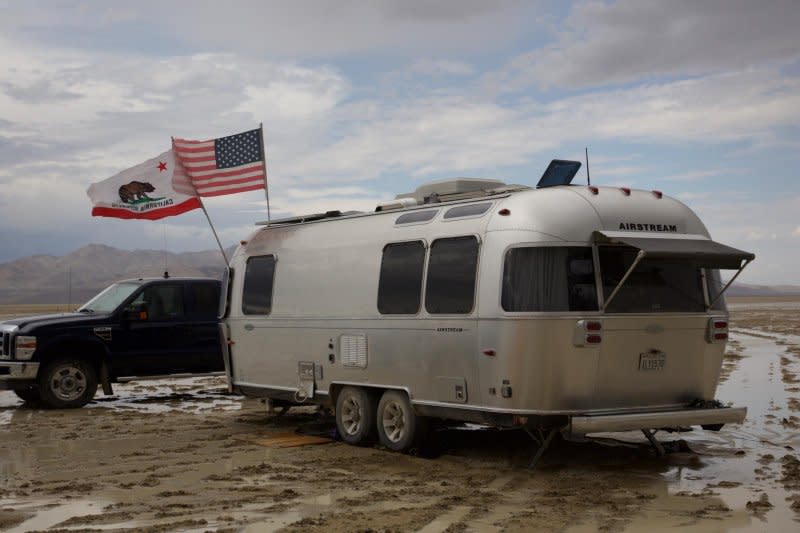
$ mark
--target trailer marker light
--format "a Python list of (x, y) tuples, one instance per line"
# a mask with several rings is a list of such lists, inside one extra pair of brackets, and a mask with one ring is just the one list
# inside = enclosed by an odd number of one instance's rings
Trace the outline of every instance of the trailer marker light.
[(723, 329), (727, 328), (728, 325), (727, 322), (723, 321), (715, 321), (713, 324), (715, 329)]
[(726, 333), (715, 333), (714, 335), (714, 339), (717, 340), (725, 340), (728, 338), (728, 334)]
[(597, 344), (601, 343), (602, 338), (600, 335), (592, 334), (586, 336), (586, 342), (589, 344)]
[(599, 190), (598, 187), (593, 186), (589, 186), (588, 188), (593, 195), (597, 195), (599, 194)]
[(586, 330), (591, 331), (600, 331), (602, 328), (602, 323), (598, 322), (591, 321), (586, 323)]
[(245, 245), (249, 242), (245, 240), (241, 240), (240, 243), (240, 245), (244, 246)]
[(627, 187), (620, 187), (620, 189), (623, 193), (626, 196), (630, 196), (631, 192), (631, 189)]
[(652, 192), (654, 196), (658, 199), (660, 199), (663, 197), (663, 193), (661, 191), (657, 190), (653, 190)]
[(498, 214), (502, 216), (507, 216), (511, 213), (509, 209), (506, 208), (499, 210)]
[(495, 350), (491, 349), (484, 349), (482, 353), (487, 356), (495, 356), (496, 354)]

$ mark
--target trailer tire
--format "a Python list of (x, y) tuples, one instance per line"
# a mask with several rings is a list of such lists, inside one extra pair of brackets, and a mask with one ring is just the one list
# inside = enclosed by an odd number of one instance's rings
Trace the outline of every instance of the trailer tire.
[(56, 409), (67, 408), (77, 408), (83, 406), (93, 399), (97, 389), (98, 383), (96, 371), (90, 362), (79, 358), (68, 357), (58, 359), (48, 362), (40, 372), (39, 377), (39, 389), (42, 403), (47, 407)]
[(339, 436), (345, 443), (356, 445), (365, 445), (374, 441), (376, 404), (374, 396), (363, 388), (347, 386), (339, 392), (336, 403), (336, 423)]
[(382, 396), (377, 408), (377, 427), (380, 443), (387, 448), (399, 452), (406, 452), (421, 444), (427, 434), (428, 424), (428, 419), (417, 415), (414, 411), (407, 395), (403, 392), (395, 390), (387, 390)]

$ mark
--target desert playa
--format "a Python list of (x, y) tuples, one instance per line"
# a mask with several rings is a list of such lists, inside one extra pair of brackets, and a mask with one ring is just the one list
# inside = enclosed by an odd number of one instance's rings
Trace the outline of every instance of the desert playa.
[(717, 432), (657, 433), (671, 453), (657, 458), (640, 433), (601, 435), (585, 442), (557, 442), (534, 472), (525, 468), (534, 448), (522, 432), (490, 430), (473, 426), (438, 431), (433, 445), (416, 455), (398, 455), (376, 447), (355, 448), (329, 439), (334, 422), (312, 408), (295, 409), (282, 416), (267, 412), (262, 403), (227, 395), (223, 377), (132, 382), (115, 386), (115, 397), (98, 396), (86, 409), (53, 412), (24, 406), (12, 392), (0, 392), (0, 529), (7, 531), (232, 531), (531, 531), (673, 531), (679, 528), (700, 531), (790, 531), (800, 526), (800, 299), (786, 298), (730, 299), (731, 337), (717, 398), (749, 407), (746, 423)]

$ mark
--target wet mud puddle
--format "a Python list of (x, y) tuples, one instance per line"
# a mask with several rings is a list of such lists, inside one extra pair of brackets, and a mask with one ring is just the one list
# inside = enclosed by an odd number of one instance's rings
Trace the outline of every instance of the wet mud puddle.
[[(751, 519), (733, 521), (724, 528), (729, 531), (800, 530), (800, 471), (798, 467), (800, 455), (800, 387), (796, 377), (800, 369), (800, 356), (796, 349), (800, 344), (800, 337), (739, 328), (731, 333), (732, 347), (735, 351), (735, 366), (718, 389), (717, 397), (724, 402), (747, 406), (748, 414), (744, 423), (737, 426), (726, 426), (720, 432), (698, 431), (680, 435), (698, 455), (699, 463), (673, 466), (662, 475), (668, 483), (670, 494), (690, 496), (704, 495), (718, 498), (735, 515), (745, 510)], [(633, 530), (646, 524), (635, 520), (631, 525)]]

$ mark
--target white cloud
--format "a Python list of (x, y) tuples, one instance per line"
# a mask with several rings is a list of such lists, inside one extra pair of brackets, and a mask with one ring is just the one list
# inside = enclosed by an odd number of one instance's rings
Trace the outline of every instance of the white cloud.
[(576, 4), (566, 19), (553, 28), (557, 40), (546, 47), (520, 55), (509, 62), (494, 81), (507, 87), (520, 88), (532, 84), (548, 87), (586, 87), (628, 82), (672, 75), (698, 75), (729, 70), (739, 70), (774, 62), (792, 61), (800, 57), (800, 50), (797, 45), (797, 29), (800, 25), (800, 10), (795, 0), (777, 0), (766, 2), (753, 2), (746, 0), (723, 0), (698, 2), (693, 0), (620, 0), (610, 3), (591, 1)]
[[(760, 256), (747, 279), (776, 280), (795, 271), (784, 264), (800, 259), (792, 247), (800, 235), (796, 215), (800, 206), (751, 193), (752, 198), (722, 198), (703, 190), (705, 178), (742, 171), (733, 161), (765, 158), (766, 150), (798, 145), (794, 132), (800, 123), (800, 76), (783, 66), (792, 56), (785, 44), (798, 10), (787, 9), (786, 22), (775, 19), (774, 5), (718, 9), (684, 4), (582, 3), (556, 31), (559, 41), (509, 63), (502, 71), (486, 73), (481, 65), (498, 64), (496, 50), (518, 38), (530, 18), (519, 16), (530, 8), (479, 2), (352, 2), (288, 4), (279, 9), (267, 4), (197, 5), (197, 17), (185, 20), (182, 4), (165, 4), (161, 24), (175, 26), (148, 47), (144, 39), (128, 49), (108, 35), (141, 24), (155, 4), (137, 4), (118, 8), (90, 2), (83, 11), (55, 6), (8, 9), (0, 24), (0, 185), (0, 222), (6, 235), (39, 235), (44, 250), (53, 243), (99, 241), (119, 245), (119, 235), (126, 234), (125, 246), (160, 246), (160, 224), (91, 220), (84, 188), (169, 147), (169, 137), (211, 138), (264, 124), (273, 217), (331, 210), (372, 210), (379, 201), (410, 190), (423, 181), (457, 175), (504, 178), (506, 169), (532, 168), (528, 182), (535, 182), (547, 160), (555, 156), (599, 146), (590, 159), (593, 183), (651, 186), (654, 178), (686, 184), (682, 199), (694, 203), (722, 242), (751, 244)], [(261, 192), (209, 199), (207, 205), (222, 238), (235, 243), (252, 230), (252, 221), (267, 218)], [(214, 246), (202, 215), (191, 213), (165, 223), (176, 249)], [(690, 160), (657, 169), (651, 159), (652, 147), (668, 146), (675, 155), (688, 145), (713, 148), (714, 155), (695, 168)], [(612, 90), (514, 93), (504, 89), (540, 84), (579, 86), (624, 82)], [(664, 35), (693, 28), (715, 10), (721, 19), (707, 32), (670, 46)], [(739, 46), (734, 30), (751, 18), (754, 28), (775, 30), (758, 43), (746, 27)], [(318, 64), (308, 59), (343, 56), (341, 64)], [(788, 153), (771, 168), (782, 170), (793, 155)], [(601, 156), (605, 152), (636, 151), (632, 156)], [(536, 13), (536, 29), (549, 17)], [(630, 49), (616, 56), (610, 52), (622, 46)], [(116, 47), (97, 46), (100, 41), (117, 43)], [(0, 250), (19, 249), (11, 241)]]
[[(279, 117), (284, 120), (308, 120), (330, 111), (346, 96), (349, 90), (349, 85), (345, 79), (330, 68), (324, 67), (313, 69), (290, 65), (281, 68), (282, 73), (271, 80), (272, 76), (263, 76), (253, 80), (243, 88), (246, 99), (233, 111), (244, 111), (255, 117)], [(273, 68), (271, 74), (276, 74)]]
[[(543, 104), (530, 101), (505, 105), (470, 93), (448, 96), (419, 95), (375, 104), (371, 113), (360, 120), (337, 139), (284, 167), (288, 174), (314, 181), (336, 178), (351, 181), (373, 179), (388, 171), (397, 171), (416, 176), (484, 168), (500, 168), (529, 161), (538, 154), (581, 139), (614, 140), (663, 143), (691, 141), (714, 144), (722, 142), (763, 140), (778, 128), (800, 123), (800, 80), (784, 77), (777, 71), (763, 70), (727, 74), (568, 97)], [(619, 171), (633, 175), (643, 165), (617, 165)], [(672, 178), (697, 179), (705, 176), (696, 172)], [(708, 169), (704, 175), (727, 171), (723, 169)], [(592, 170), (601, 171), (604, 165), (592, 165)]]
[(718, 169), (697, 170), (680, 173), (659, 178), (665, 181), (686, 181), (688, 182), (699, 181), (709, 177), (716, 176), (722, 174), (740, 172), (741, 169), (722, 168)]
[(432, 76), (444, 75), (447, 76), (468, 76), (475, 73), (475, 69), (467, 63), (459, 61), (445, 60), (418, 60), (407, 68), (410, 73)]
[(300, 200), (311, 199), (328, 198), (348, 196), (354, 197), (359, 196), (373, 195), (373, 192), (361, 187), (350, 186), (348, 187), (319, 187), (303, 189), (291, 187), (286, 190), (287, 197), (292, 200)]
[(796, 267), (800, 262), (800, 249), (791, 235), (797, 228), (797, 214), (800, 210), (800, 196), (793, 195), (769, 199), (754, 196), (743, 191), (726, 191), (695, 200), (687, 200), (688, 205), (702, 218), (714, 240), (755, 253), (757, 259), (742, 273), (741, 282), (776, 284), (792, 284), (798, 281)]

